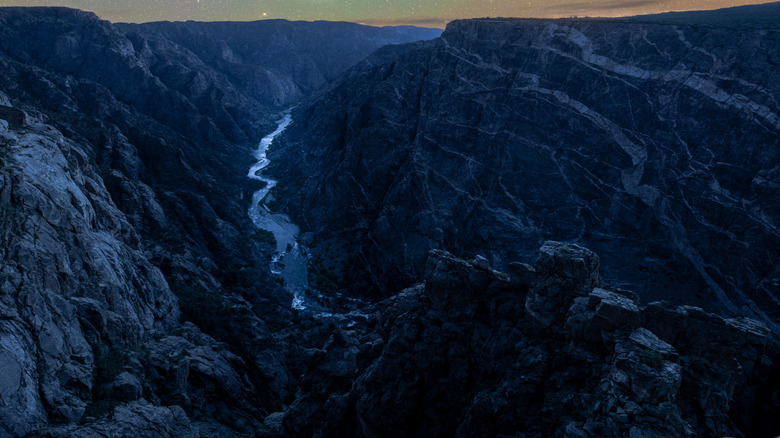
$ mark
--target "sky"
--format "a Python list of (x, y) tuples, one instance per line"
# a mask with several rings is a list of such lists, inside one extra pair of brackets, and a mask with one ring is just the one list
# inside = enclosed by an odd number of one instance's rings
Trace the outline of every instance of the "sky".
[(66, 6), (95, 12), (101, 18), (114, 22), (181, 21), (185, 20), (208, 21), (223, 21), (230, 20), (247, 21), (263, 19), (281, 18), (293, 20), (322, 20), (349, 21), (373, 25), (409, 24), (433, 27), (444, 27), (448, 21), (461, 18), (488, 17), (536, 17), (551, 18), (577, 16), (608, 17), (656, 13), (670, 11), (714, 9), (739, 5), (763, 3), (767, 0), (38, 0), (6, 1), (0, 0), (0, 6)]

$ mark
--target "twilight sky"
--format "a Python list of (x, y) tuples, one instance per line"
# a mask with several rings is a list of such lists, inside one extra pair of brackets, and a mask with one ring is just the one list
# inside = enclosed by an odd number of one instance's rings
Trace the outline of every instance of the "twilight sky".
[(442, 27), (451, 19), (479, 17), (554, 17), (579, 16), (614, 16), (643, 14), (679, 10), (714, 9), (738, 5), (764, 3), (768, 0), (26, 0), (6, 1), (0, 0), (0, 6), (66, 6), (95, 12), (102, 18), (115, 22), (140, 22), (166, 20), (176, 21), (187, 20), (210, 21), (235, 20), (245, 21), (269, 18), (282, 18), (294, 20), (338, 20), (358, 22), (372, 25), (407, 24)]

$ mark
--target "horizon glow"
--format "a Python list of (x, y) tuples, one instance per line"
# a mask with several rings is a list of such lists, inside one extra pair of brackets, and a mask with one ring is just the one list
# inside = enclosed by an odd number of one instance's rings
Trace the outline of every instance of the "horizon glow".
[(116, 22), (183, 21), (250, 21), (268, 19), (348, 21), (377, 26), (388, 25), (412, 25), (443, 28), (448, 22), (456, 19), (486, 17), (560, 18), (573, 16), (610, 17), (650, 14), (672, 11), (716, 9), (735, 6), (766, 3), (762, 0), (529, 0), (522, 1), (504, 0), (484, 0), (476, 2), (472, 0), (224, 0), (136, 0), (130, 3), (125, 0), (28, 0), (24, 1), (0, 1), (0, 6), (63, 6), (94, 12), (103, 19)]

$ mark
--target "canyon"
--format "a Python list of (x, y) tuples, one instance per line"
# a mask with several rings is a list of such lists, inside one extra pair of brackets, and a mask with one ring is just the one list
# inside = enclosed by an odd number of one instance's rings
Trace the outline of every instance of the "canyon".
[[(609, 19), (476, 19), (451, 22), (445, 30), (277, 20), (234, 23), (108, 23), (90, 13), (64, 8), (0, 8), (0, 437), (558, 436), (581, 437), (775, 436), (780, 430), (779, 256), (780, 78), (776, 3), (735, 9), (725, 25), (722, 12)], [(309, 278), (293, 285), (280, 254), (301, 243)], [(328, 317), (292, 303), (296, 290), (329, 310)], [(256, 224), (271, 216), (290, 218), (282, 235)]]
[(517, 260), (532, 262), (540, 243), (548, 239), (576, 241), (601, 254), (605, 278), (611, 284), (638, 292), (644, 299), (693, 304), (725, 314), (757, 317), (774, 326), (780, 311), (780, 273), (778, 269), (777, 180), (780, 81), (777, 31), (683, 26), (601, 20), (478, 20), (454, 21), (438, 40), (380, 49), (338, 81), (296, 109), (297, 123), (280, 139), (271, 170), (288, 181), (282, 196), (303, 228), (344, 243), (348, 255), (344, 270), (354, 288), (385, 297), (419, 280), (429, 249), (444, 249), (468, 259), (480, 254), (500, 269)]

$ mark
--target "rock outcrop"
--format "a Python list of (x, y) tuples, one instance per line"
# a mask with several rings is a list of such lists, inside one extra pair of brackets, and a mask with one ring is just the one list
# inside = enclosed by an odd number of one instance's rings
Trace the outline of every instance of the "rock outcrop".
[[(338, 332), (313, 360), (302, 382), (309, 382), (283, 417), (283, 436), (349, 436), (362, 437), (405, 436), (527, 436), (603, 437), (770, 436), (777, 430), (779, 386), (771, 377), (780, 364), (779, 345), (767, 326), (753, 319), (726, 319), (693, 307), (656, 302), (642, 307), (631, 291), (598, 288), (598, 256), (577, 245), (546, 241), (533, 268), (540, 274), (526, 286), (513, 284), (507, 275), (457, 258), (443, 251), (431, 251), (426, 265), (425, 282), (380, 303), (369, 332)], [(541, 318), (533, 309), (560, 309)]]
[(337, 237), (350, 252), (345, 272), (357, 289), (386, 296), (417, 281), (429, 249), (448, 249), (466, 258), (482, 253), (494, 265), (508, 270), (507, 262), (531, 257), (543, 239), (575, 240), (603, 255), (601, 264), (608, 283), (637, 291), (644, 299), (696, 304), (714, 311), (758, 317), (777, 329), (780, 239), (777, 228), (780, 149), (780, 74), (776, 68), (779, 31), (774, 29), (670, 25), (613, 20), (505, 20), (477, 19), (451, 22), (442, 36), (435, 41), (381, 49), (333, 86), (308, 100), (293, 113), (296, 121), (279, 140), (271, 156), (288, 208), (302, 226), (318, 234), (322, 242)]
[[(272, 279), (268, 269), (269, 245), (252, 239), (254, 228), (246, 214), (249, 193), (256, 188), (245, 176), (253, 148), (282, 109), (381, 44), (416, 40), (414, 29), (407, 32), (335, 23), (225, 23), (214, 28), (202, 23), (155, 24), (151, 27), (111, 24), (90, 13), (64, 8), (0, 8), (0, 289), (0, 436), (256, 436), (271, 431), (262, 420), (280, 406), (280, 399), (296, 384), (288, 354), (306, 335), (280, 345), (273, 332), (291, 328), (290, 296)], [(191, 46), (173, 37), (190, 32), (220, 44)], [(266, 89), (261, 72), (292, 90), (286, 96)], [(312, 39), (334, 48), (338, 58), (314, 49)], [(269, 54), (293, 48), (295, 58), (276, 58)], [(223, 49), (236, 51), (231, 60), (219, 56)], [(311, 64), (311, 72), (296, 77), (294, 73)], [(247, 71), (251, 77), (229, 73)], [(241, 51), (247, 41), (251, 51)]]
[(0, 133), (3, 166), (0, 187), (2, 246), (0, 253), (1, 289), (0, 354), (4, 370), (1, 390), (0, 422), (4, 434), (22, 435), (43, 424), (79, 422), (92, 399), (99, 349), (132, 349), (152, 330), (170, 330), (179, 323), (179, 305), (160, 270), (150, 262), (139, 241), (139, 236), (116, 206), (83, 147), (66, 138), (57, 130), (36, 120), (25, 130), (7, 129)]

